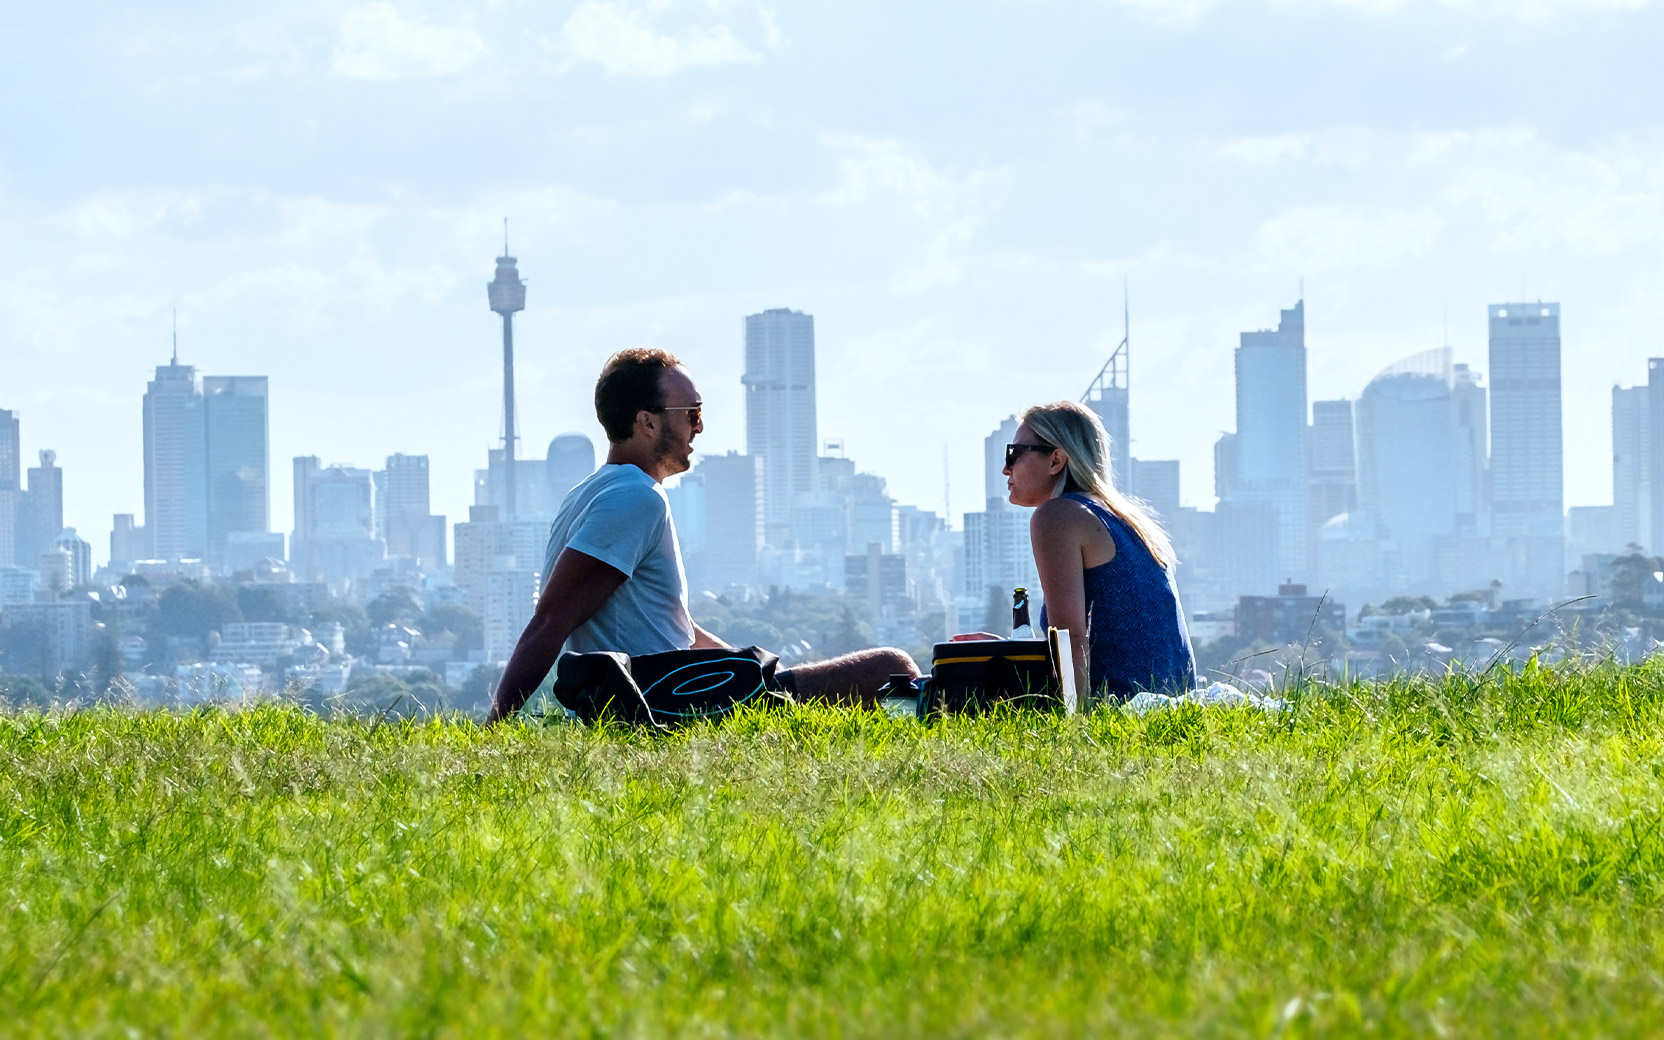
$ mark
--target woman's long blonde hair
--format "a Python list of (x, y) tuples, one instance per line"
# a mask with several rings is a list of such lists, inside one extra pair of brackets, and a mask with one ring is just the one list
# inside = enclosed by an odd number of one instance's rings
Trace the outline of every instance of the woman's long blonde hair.
[(1070, 400), (1028, 408), (1019, 418), (1044, 442), (1062, 450), (1067, 458), (1067, 466), (1061, 478), (1064, 492), (1078, 492), (1090, 496), (1133, 529), (1157, 563), (1165, 569), (1177, 563), (1171, 540), (1143, 503), (1123, 493), (1114, 486), (1111, 471), (1111, 439), (1097, 415), (1081, 404)]

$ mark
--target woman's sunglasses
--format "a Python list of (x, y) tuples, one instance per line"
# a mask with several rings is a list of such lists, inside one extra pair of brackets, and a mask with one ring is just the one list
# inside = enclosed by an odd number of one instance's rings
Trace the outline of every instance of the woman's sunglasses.
[(1053, 446), (1045, 444), (1031, 444), (1009, 443), (1005, 446), (1004, 465), (1008, 468), (1013, 466), (1022, 453), (1031, 451), (1049, 453), (1056, 450)]

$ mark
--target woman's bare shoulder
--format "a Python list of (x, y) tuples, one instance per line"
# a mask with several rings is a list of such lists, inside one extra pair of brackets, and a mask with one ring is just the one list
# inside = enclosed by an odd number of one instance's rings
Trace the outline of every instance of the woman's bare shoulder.
[(1036, 508), (1031, 518), (1031, 532), (1043, 532), (1062, 533), (1066, 531), (1089, 530), (1098, 523), (1097, 518), (1088, 507), (1075, 499), (1059, 496), (1046, 501)]

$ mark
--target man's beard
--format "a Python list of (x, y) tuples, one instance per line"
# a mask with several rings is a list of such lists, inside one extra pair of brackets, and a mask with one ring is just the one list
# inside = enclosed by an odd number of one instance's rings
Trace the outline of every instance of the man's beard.
[(679, 450), (681, 448), (668, 423), (662, 429), (653, 447), (654, 459), (669, 475), (686, 471), (689, 467), (688, 461), (682, 457)]

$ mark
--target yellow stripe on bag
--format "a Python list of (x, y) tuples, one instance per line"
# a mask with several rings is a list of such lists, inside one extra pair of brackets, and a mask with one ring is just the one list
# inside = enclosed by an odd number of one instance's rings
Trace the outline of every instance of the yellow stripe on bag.
[[(976, 657), (960, 657), (934, 660), (933, 666), (973, 663), (987, 663), (993, 659), (993, 655)], [(1017, 662), (1028, 662), (1046, 661), (1050, 659), (1045, 655), (1013, 655), (1004, 657), (1005, 660)]]

